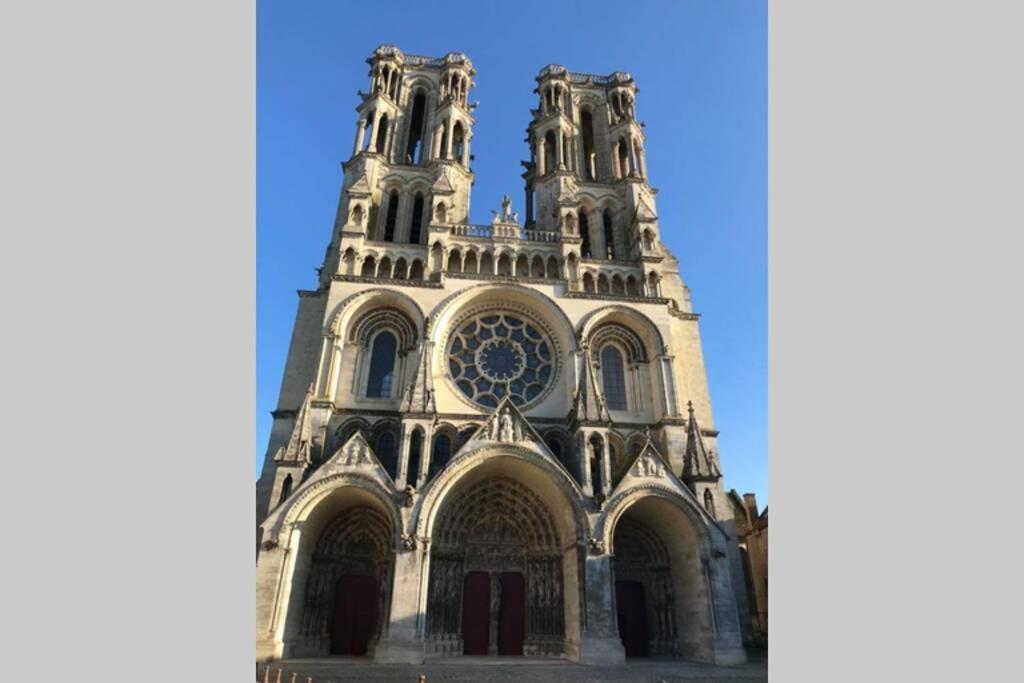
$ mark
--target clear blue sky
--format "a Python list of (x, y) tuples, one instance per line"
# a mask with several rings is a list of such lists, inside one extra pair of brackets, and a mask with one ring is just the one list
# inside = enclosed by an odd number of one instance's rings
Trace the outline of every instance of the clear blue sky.
[(340, 163), (350, 155), (355, 131), (356, 90), (369, 90), (365, 60), (379, 43), (395, 44), (407, 53), (440, 56), (450, 51), (464, 51), (475, 64), (477, 85), (469, 99), (479, 101), (473, 144), (475, 174), (471, 221), (485, 224), (505, 193), (512, 195), (514, 209), (522, 210), (523, 190), (519, 161), (528, 155), (523, 139), (530, 108), (536, 106), (534, 75), (548, 63), (560, 63), (574, 71), (604, 74), (620, 69), (631, 72), (638, 83), (637, 116), (646, 123), (646, 153), (650, 182), (661, 191), (657, 199), (662, 238), (680, 260), (682, 276), (692, 290), (694, 309), (701, 314), (702, 339), (727, 488), (755, 492), (762, 507), (767, 504), (766, 7), (764, 1), (500, 2), (260, 2), (257, 11), (257, 473), (262, 464), (297, 305), (296, 289), (311, 289), (331, 231), (342, 177)]

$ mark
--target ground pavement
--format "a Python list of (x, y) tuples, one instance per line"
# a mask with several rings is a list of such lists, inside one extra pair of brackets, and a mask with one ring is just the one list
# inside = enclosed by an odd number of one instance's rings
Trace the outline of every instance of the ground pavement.
[[(765, 661), (756, 661), (743, 665), (726, 667), (670, 660), (630, 660), (625, 666), (607, 667), (583, 666), (563, 660), (483, 657), (462, 657), (455, 659), (435, 660), (419, 665), (388, 665), (374, 664), (366, 658), (334, 657), (284, 660), (270, 664), (269, 683), (277, 683), (280, 669), (280, 683), (321, 683), (336, 683), (366, 681), (385, 683), (418, 683), (422, 674), (426, 683), (480, 683), (484, 682), (511, 683), (581, 683), (613, 681), (619, 683), (665, 683), (711, 681), (767, 682), (767, 665)], [(265, 666), (259, 665), (257, 681), (263, 682)]]

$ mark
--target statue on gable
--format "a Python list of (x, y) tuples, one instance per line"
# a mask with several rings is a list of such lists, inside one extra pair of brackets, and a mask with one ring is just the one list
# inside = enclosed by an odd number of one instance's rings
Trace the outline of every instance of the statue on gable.
[(505, 222), (509, 222), (512, 218), (511, 208), (511, 200), (508, 194), (503, 195), (502, 205), (501, 220)]
[(499, 440), (503, 442), (515, 442), (515, 431), (511, 411), (507, 409), (502, 414), (500, 420), (500, 436)]

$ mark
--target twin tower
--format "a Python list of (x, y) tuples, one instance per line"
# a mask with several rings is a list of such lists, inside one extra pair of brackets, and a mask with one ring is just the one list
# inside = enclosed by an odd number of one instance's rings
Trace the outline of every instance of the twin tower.
[[(380, 260), (360, 261), (362, 241), (429, 246), (450, 235), (522, 239), (559, 243), (562, 254), (554, 263), (557, 273), (549, 273), (547, 260), (537, 269), (534, 263), (480, 263), (480, 256), (467, 265), (473, 274), (556, 277), (567, 280), (570, 291), (659, 297), (660, 272), (624, 272), (603, 266), (641, 263), (645, 257), (659, 257), (654, 193), (647, 181), (643, 128), (635, 116), (636, 85), (629, 73), (617, 72), (607, 76), (574, 73), (559, 65), (548, 65), (536, 76), (538, 103), (527, 129), (530, 157), (524, 165), (525, 217), (511, 212), (508, 200), (489, 226), (468, 225), (473, 179), (471, 146), (476, 105), (470, 98), (475, 70), (467, 55), (452, 52), (441, 58), (407, 55), (394, 46), (379, 46), (370, 59), (369, 92), (361, 92), (351, 160), (344, 164), (345, 178), (333, 238), (322, 275), (324, 285), (333, 274), (438, 280), (440, 271), (464, 270), (463, 253), (458, 253), (459, 263), (449, 264), (447, 249), (420, 256), (402, 254), (404, 267), (396, 272), (397, 258), (389, 258), (382, 273)], [(346, 247), (353, 247), (346, 263)]]

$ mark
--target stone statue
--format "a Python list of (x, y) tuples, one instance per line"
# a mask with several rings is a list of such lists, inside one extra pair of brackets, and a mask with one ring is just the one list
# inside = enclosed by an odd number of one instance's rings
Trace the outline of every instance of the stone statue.
[(496, 416), (491, 422), (489, 426), (488, 436), (489, 440), (494, 441), (499, 441), (499, 417)]
[(511, 201), (510, 196), (506, 194), (503, 198), (502, 203), (502, 215), (501, 213), (502, 220), (507, 222), (511, 217), (511, 210), (510, 212)]
[(506, 409), (501, 416), (500, 435), (500, 441), (505, 442), (514, 442), (514, 428), (511, 413)]

